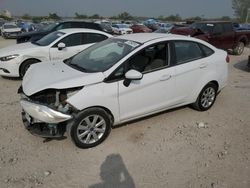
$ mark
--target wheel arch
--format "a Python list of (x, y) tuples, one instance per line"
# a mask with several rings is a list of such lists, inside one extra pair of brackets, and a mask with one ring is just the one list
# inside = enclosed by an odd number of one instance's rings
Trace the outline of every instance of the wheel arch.
[(38, 62), (42, 62), (43, 61), (37, 58), (28, 58), (24, 60), (20, 63), (19, 68), (19, 75), (21, 75), (21, 71), (22, 65), (28, 61), (33, 60)]
[(82, 112), (89, 109), (95, 108), (99, 108), (103, 110), (108, 113), (108, 114), (110, 117), (112, 124), (113, 124), (115, 120), (114, 117), (114, 116), (110, 109), (107, 108), (103, 106), (97, 106), (99, 105), (95, 106), (91, 106), (86, 108), (80, 111)]

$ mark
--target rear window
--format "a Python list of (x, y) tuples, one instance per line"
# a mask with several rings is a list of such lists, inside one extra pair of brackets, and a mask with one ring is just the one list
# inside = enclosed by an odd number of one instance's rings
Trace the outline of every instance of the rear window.
[(194, 42), (188, 41), (175, 41), (174, 43), (176, 59), (176, 64), (181, 64), (195, 60), (199, 59), (204, 57), (203, 53), (200, 48), (198, 44)]
[(213, 54), (215, 52), (213, 50), (208, 47), (204, 45), (200, 44), (200, 46), (206, 57), (207, 57)]

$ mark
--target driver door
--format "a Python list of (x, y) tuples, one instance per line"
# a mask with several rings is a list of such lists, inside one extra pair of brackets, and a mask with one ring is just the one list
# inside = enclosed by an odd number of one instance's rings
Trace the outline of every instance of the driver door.
[(142, 80), (132, 80), (128, 87), (124, 85), (124, 79), (119, 81), (118, 84), (120, 111), (120, 120), (123, 121), (131, 119), (153, 113), (164, 109), (176, 103), (175, 90), (175, 67), (170, 67), (170, 57), (168, 52), (169, 46), (166, 42), (152, 46), (148, 47), (140, 52), (125, 63), (125, 72), (132, 69), (137, 70), (143, 74)]
[[(69, 35), (62, 39), (50, 48), (50, 60), (65, 59), (66, 59), (78, 53), (83, 50), (83, 49), (88, 47), (90, 45), (82, 45), (83, 37), (83, 33), (75, 33), (70, 35)], [(61, 49), (58, 48), (58, 44), (60, 43), (64, 43), (65, 44), (65, 48)]]

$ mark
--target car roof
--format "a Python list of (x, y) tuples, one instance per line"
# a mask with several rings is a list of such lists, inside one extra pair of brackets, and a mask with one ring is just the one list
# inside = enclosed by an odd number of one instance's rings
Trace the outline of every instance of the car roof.
[(233, 23), (229, 21), (198, 21), (193, 23), (203, 23), (207, 24), (212, 23), (216, 24), (217, 23)]
[(101, 34), (110, 35), (106, 33), (98, 30), (93, 29), (81, 28), (71, 28), (67, 29), (64, 29), (58, 30), (66, 34), (78, 32), (88, 33), (86, 32), (91, 33), (97, 33)]
[(121, 39), (134, 41), (140, 43), (146, 43), (146, 42), (162, 38), (162, 39), (173, 40), (180, 39), (178, 40), (185, 39), (189, 39), (192, 37), (189, 37), (181, 35), (170, 34), (154, 33), (138, 33), (134, 34), (130, 34), (126, 35), (118, 36), (115, 38)]

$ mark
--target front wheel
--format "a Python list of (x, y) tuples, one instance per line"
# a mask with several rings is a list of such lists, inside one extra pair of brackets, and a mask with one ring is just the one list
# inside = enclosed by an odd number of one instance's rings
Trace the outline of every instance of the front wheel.
[(73, 123), (70, 127), (67, 128), (68, 133), (71, 137), (76, 146), (80, 148), (89, 148), (94, 147), (98, 145), (104, 141), (108, 136), (110, 132), (112, 122), (109, 114), (104, 110), (100, 108), (91, 108), (86, 110), (85, 110), (76, 115), (76, 117)]
[(31, 59), (29, 60), (25, 60), (27, 61), (23, 62), (20, 68), (20, 77), (23, 78), (25, 74), (31, 65), (36, 63), (41, 62), (39, 60)]
[(233, 53), (236, 55), (241, 55), (244, 51), (245, 44), (242, 42), (238, 42), (237, 46), (233, 49)]
[(208, 83), (202, 90), (199, 95), (196, 101), (192, 106), (197, 110), (201, 111), (205, 111), (211, 108), (213, 105), (216, 99), (218, 87), (213, 83)]

